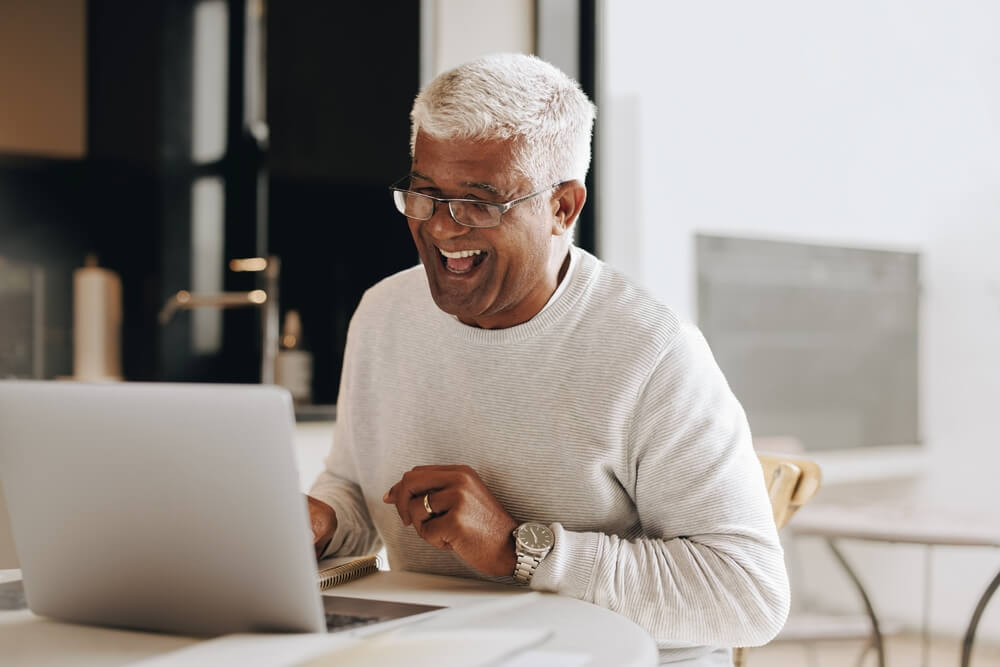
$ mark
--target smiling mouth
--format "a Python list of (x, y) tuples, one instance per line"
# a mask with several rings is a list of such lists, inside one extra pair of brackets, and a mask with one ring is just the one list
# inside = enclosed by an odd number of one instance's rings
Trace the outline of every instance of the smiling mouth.
[(439, 257), (446, 270), (455, 274), (462, 274), (469, 273), (483, 262), (488, 253), (483, 250), (464, 250), (451, 252), (438, 248), (439, 253)]

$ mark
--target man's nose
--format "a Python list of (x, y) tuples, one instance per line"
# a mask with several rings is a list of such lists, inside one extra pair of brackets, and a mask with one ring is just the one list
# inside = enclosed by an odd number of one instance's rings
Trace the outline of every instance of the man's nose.
[(433, 238), (442, 240), (461, 236), (469, 232), (470, 228), (456, 222), (451, 215), (448, 205), (445, 203), (438, 203), (435, 211), (431, 218), (427, 220), (423, 223), (427, 229), (427, 231)]

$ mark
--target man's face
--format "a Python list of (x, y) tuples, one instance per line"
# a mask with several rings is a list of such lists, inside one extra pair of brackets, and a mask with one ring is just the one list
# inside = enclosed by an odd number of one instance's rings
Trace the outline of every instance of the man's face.
[[(427, 221), (407, 220), (427, 275), (433, 299), (442, 310), (459, 318), (463, 323), (484, 328), (505, 328), (525, 322), (539, 312), (555, 290), (561, 259), (552, 254), (563, 244), (553, 243), (553, 233), (563, 233), (555, 215), (556, 204), (548, 193), (514, 206), (505, 213), (499, 226), (490, 228), (471, 228), (460, 225), (451, 218), (447, 205), (439, 203), (433, 217)], [(411, 190), (438, 197), (468, 198), (500, 203), (530, 194), (534, 191), (531, 182), (514, 172), (509, 144), (501, 141), (477, 142), (458, 140), (439, 140), (418, 132), (411, 169)], [(447, 258), (444, 253), (454, 254), (463, 251), (478, 251), (478, 256)]]

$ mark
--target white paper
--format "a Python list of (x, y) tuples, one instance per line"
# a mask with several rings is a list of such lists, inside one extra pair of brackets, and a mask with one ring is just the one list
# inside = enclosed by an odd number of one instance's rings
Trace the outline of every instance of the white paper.
[(250, 666), (263, 665), (286, 666), (299, 665), (306, 661), (355, 644), (361, 640), (342, 634), (317, 634), (266, 635), (262, 634), (239, 634), (203, 641), (193, 645), (134, 663), (134, 667), (211, 667), (231, 665)]
[(356, 667), (376, 665), (404, 665), (410, 667), (483, 667), (496, 664), (527, 649), (540, 645), (551, 636), (550, 630), (501, 630), (441, 631), (405, 635), (393, 633), (366, 639), (334, 634), (262, 635), (233, 635), (206, 641), (132, 664), (136, 667), (200, 667), (249, 666)]
[(418, 634), (414, 633), (381, 635), (331, 652), (321, 657), (309, 661), (302, 667), (369, 667), (373, 665), (404, 665), (408, 667), (483, 667), (499, 664), (504, 660), (547, 640), (551, 634), (547, 629), (534, 630), (473, 630), (435, 631)]
[(525, 651), (502, 663), (502, 667), (581, 667), (589, 663), (591, 658), (588, 654), (583, 653), (534, 649)]

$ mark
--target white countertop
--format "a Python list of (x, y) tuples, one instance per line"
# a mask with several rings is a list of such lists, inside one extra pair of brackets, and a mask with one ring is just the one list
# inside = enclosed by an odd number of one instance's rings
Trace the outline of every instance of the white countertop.
[(323, 468), (325, 459), (329, 452), (333, 441), (334, 421), (308, 421), (296, 423), (295, 432), (295, 451), (296, 461), (300, 476), (300, 488), (303, 492), (307, 491)]

